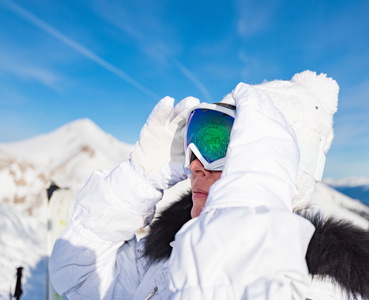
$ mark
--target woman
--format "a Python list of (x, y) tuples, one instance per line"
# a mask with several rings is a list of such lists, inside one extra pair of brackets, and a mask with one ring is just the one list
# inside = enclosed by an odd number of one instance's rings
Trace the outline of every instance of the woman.
[[(315, 227), (304, 218), (292, 212), (292, 202), (297, 195), (296, 182), (299, 164), (299, 149), (294, 131), (268, 96), (260, 90), (240, 83), (232, 93), (237, 112), (218, 105), (202, 105), (187, 112), (199, 103), (196, 99), (186, 98), (173, 108), (173, 99), (166, 97), (157, 104), (141, 132), (140, 139), (129, 161), (124, 162), (110, 172), (95, 172), (79, 194), (71, 222), (56, 243), (50, 262), (50, 271), (54, 286), (59, 293), (67, 295), (71, 299), (303, 299), (307, 298), (310, 281), (305, 255)], [(157, 202), (161, 199), (163, 190), (187, 178), (186, 165), (191, 171), (192, 196), (171, 206), (158, 221), (154, 223), (150, 235), (145, 239), (136, 241), (135, 232), (150, 222)], [(204, 119), (209, 109), (221, 114), (228, 121), (213, 125), (200, 136), (195, 135), (204, 125), (195, 121), (199, 112), (199, 120)], [(183, 150), (183, 129), (186, 122), (185, 146), (186, 154)], [(214, 134), (210, 139), (207, 133), (214, 128)], [(208, 147), (213, 142), (216, 148)], [(187, 161), (183, 165), (184, 153)]]

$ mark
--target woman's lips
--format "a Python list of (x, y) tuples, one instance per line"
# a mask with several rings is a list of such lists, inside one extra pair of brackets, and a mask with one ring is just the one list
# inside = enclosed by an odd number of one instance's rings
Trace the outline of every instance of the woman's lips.
[(192, 191), (192, 198), (194, 199), (203, 200), (201, 199), (206, 199), (208, 196), (208, 192), (201, 189), (195, 188)]

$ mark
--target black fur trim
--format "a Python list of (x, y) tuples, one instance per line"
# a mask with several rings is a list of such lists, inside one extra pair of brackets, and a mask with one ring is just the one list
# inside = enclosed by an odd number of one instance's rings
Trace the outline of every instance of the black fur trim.
[[(324, 220), (318, 215), (311, 216), (303, 215), (307, 219), (312, 222), (316, 229), (307, 250), (306, 259), (309, 271), (312, 276), (319, 276), (324, 279), (336, 281), (347, 294), (349, 298), (354, 299), (359, 295), (365, 299), (369, 299), (369, 231), (360, 228), (346, 221), (329, 218)], [(158, 218), (151, 224), (151, 228), (149, 233), (145, 240), (145, 245), (144, 254), (147, 258), (149, 263), (159, 262), (168, 259), (172, 250), (170, 243), (174, 240), (174, 236), (185, 223), (191, 219), (192, 197), (191, 191), (185, 194), (176, 202), (172, 204), (162, 212)]]
[(154, 220), (150, 226), (150, 231), (145, 240), (145, 244), (144, 255), (147, 256), (149, 264), (163, 260), (168, 259), (171, 253), (172, 249), (170, 242), (174, 241), (174, 237), (175, 235), (185, 223), (191, 219), (192, 199), (192, 192), (188, 191), (187, 193), (181, 196), (179, 201), (173, 203), (168, 207), (162, 211), (158, 218)]
[(306, 255), (306, 259), (310, 274), (313, 276), (317, 275), (325, 279), (332, 279), (340, 285), (347, 294), (350, 299), (357, 299), (358, 294), (365, 299), (369, 299), (369, 231), (360, 228), (346, 221), (329, 218), (323, 221), (320, 216), (304, 216), (314, 224), (316, 230), (310, 242)]

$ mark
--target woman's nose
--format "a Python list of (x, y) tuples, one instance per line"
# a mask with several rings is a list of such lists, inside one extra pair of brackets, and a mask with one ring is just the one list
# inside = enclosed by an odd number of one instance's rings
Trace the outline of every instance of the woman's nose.
[(199, 159), (196, 159), (192, 161), (190, 165), (190, 168), (192, 172), (195, 176), (200, 176), (204, 177), (209, 176), (211, 175), (211, 171), (206, 170), (203, 165), (200, 161)]

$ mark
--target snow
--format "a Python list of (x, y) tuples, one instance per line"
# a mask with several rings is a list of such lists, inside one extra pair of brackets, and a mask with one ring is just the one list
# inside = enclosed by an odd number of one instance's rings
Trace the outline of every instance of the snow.
[[(83, 119), (72, 122), (50, 133), (22, 141), (17, 142), (0, 144), (0, 252), (0, 299), (9, 299), (9, 290), (14, 291), (16, 268), (20, 266), (24, 267), (22, 280), (23, 292), (22, 299), (46, 299), (47, 281), (47, 256), (51, 251), (51, 247), (47, 247), (47, 228), (51, 226), (47, 216), (49, 210), (46, 190), (53, 181), (61, 187), (67, 188), (69, 199), (73, 199), (93, 171), (97, 169), (112, 168), (122, 161), (128, 158), (133, 146), (119, 141), (110, 135), (103, 132), (98, 126), (88, 119)], [(60, 228), (54, 224), (55, 234), (60, 233)], [(70, 205), (65, 212), (66, 219), (70, 214)], [(60, 206), (57, 210), (60, 215)]]
[(345, 178), (337, 180), (330, 178), (325, 179), (324, 182), (325, 183), (331, 186), (336, 187), (349, 187), (366, 186), (369, 190), (369, 178), (365, 177), (348, 177), (350, 178)]
[(339, 191), (344, 194), (354, 199), (358, 199), (365, 204), (369, 206), (369, 178), (361, 177), (355, 178), (347, 178), (339, 180), (326, 179), (324, 182), (328, 185)]
[(79, 189), (82, 184), (87, 180), (93, 170), (102, 168), (111, 169), (120, 161), (128, 157), (134, 146), (119, 141), (112, 136), (104, 132), (94, 123), (90, 120), (86, 119), (82, 119), (70, 123), (50, 133), (22, 141), (4, 144), (0, 144), (0, 149), (10, 154), (18, 159), (20, 158), (25, 160), (37, 168), (42, 174), (48, 178), (52, 178), (58, 185)]
[(355, 224), (361, 227), (365, 228), (369, 228), (369, 207), (358, 200), (351, 199), (351, 198), (339, 192), (325, 184), (320, 182), (316, 186), (316, 188), (312, 198), (312, 201), (316, 202), (320, 207), (325, 216), (333, 216), (340, 219), (344, 219), (349, 220)]
[[(94, 169), (111, 169), (122, 161), (128, 158), (134, 146), (120, 142), (110, 135), (104, 132), (90, 120), (84, 119), (72, 122), (50, 133), (22, 141), (10, 143), (0, 143), (0, 252), (0, 299), (9, 299), (10, 288), (14, 291), (16, 268), (20, 266), (24, 267), (23, 290), (22, 300), (31, 299), (46, 299), (47, 281), (47, 258), (51, 251), (54, 240), (68, 221), (74, 202), (75, 196)], [(313, 198), (320, 206), (325, 214), (347, 219), (365, 228), (369, 228), (369, 222), (365, 216), (369, 216), (369, 208), (361, 203), (341, 194), (323, 183), (319, 183)], [(190, 187), (188, 180), (178, 184), (173, 188), (165, 192), (165, 199), (159, 203), (158, 212)], [(46, 191), (53, 181), (62, 188), (54, 192), (49, 205)], [(59, 216), (48, 220), (49, 214)]]
[[(28, 215), (24, 216), (20, 211), (8, 204), (0, 203), (0, 230), (1, 234), (0, 241), (1, 256), (0, 261), (0, 299), (9, 299), (8, 295), (10, 290), (14, 293), (16, 268), (21, 266), (24, 267), (23, 274), (23, 292), (22, 299), (46, 299), (46, 268), (47, 264), (45, 239), (47, 226), (46, 225), (46, 219), (33, 217)], [(40, 208), (45, 216), (46, 212), (46, 205)]]

